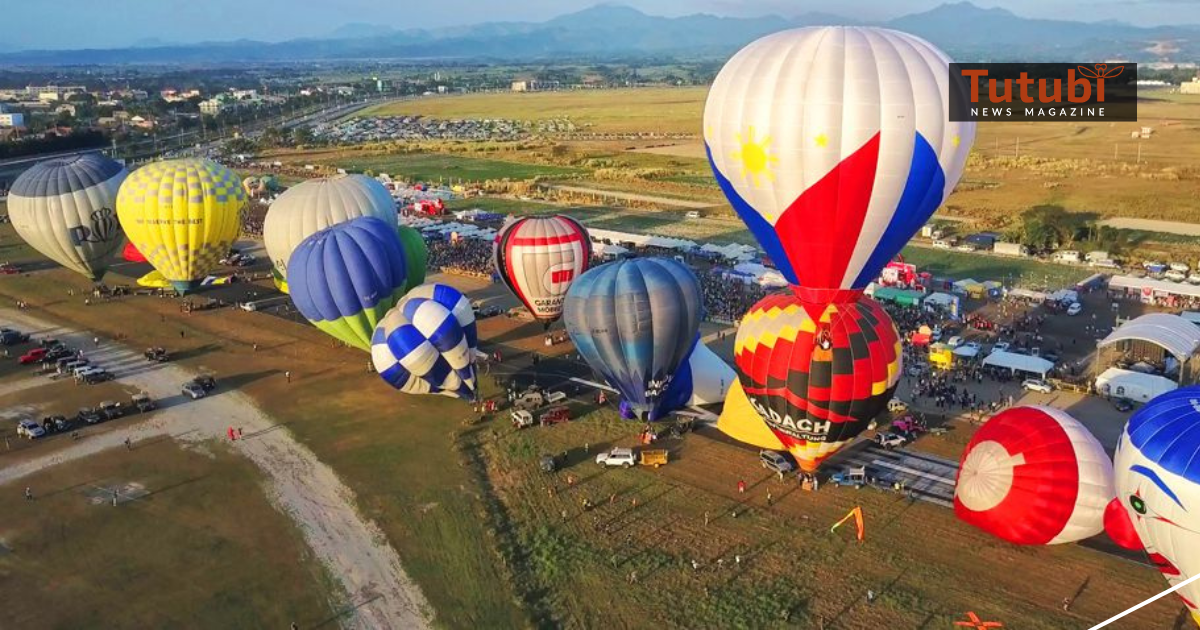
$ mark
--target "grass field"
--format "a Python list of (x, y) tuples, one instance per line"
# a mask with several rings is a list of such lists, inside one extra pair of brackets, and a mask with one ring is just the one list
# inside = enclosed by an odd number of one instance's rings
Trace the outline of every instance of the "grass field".
[(1007, 283), (1014, 282), (1016, 286), (1049, 286), (1057, 288), (1071, 285), (1091, 275), (1092, 271), (1086, 268), (1024, 259), (965, 253), (910, 245), (903, 250), (904, 261), (916, 264), (920, 270), (930, 272), (935, 275), (963, 279), (972, 278), (978, 281), (993, 280)]
[(577, 172), (570, 168), (466, 157), (446, 154), (402, 154), (378, 156), (357, 156), (345, 158), (319, 159), (315, 161), (358, 172), (370, 170), (376, 173), (387, 173), (394, 177), (415, 181), (481, 181), (491, 179), (507, 179), (521, 180), (539, 176), (564, 176)]
[[(327, 577), (310, 557), (297, 529), (263, 497), (255, 467), (214, 443), (205, 453), (182, 449), (169, 439), (136, 445), (134, 451), (114, 450), (46, 471), (27, 481), (0, 487), (0, 585), (5, 593), (1, 626), (15, 628), (286, 628), (294, 620), (309, 628), (331, 621), (333, 614), (327, 604)], [(111, 506), (111, 489), (135, 499)], [(22, 495), (26, 485), (32, 488), (36, 500), (26, 501)]]
[(648, 132), (667, 133), (699, 133), (699, 122), (707, 89), (696, 87), (681, 88), (649, 88), (528, 93), (500, 92), (400, 101), (362, 110), (358, 116), (421, 115), (442, 119), (493, 118), (517, 120), (537, 120), (569, 118), (585, 132), (608, 133)]

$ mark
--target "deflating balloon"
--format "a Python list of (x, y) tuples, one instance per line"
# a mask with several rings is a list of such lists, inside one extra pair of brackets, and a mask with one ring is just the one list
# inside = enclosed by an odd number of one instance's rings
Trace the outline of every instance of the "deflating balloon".
[(959, 180), (976, 131), (973, 122), (948, 122), (949, 58), (926, 41), (897, 31), (862, 27), (816, 27), (778, 32), (748, 44), (725, 64), (710, 89), (704, 111), (704, 135), (709, 161), (719, 186), (783, 275), (808, 301), (831, 302), (836, 290), (863, 290), (937, 209)]
[(498, 233), (494, 248), (494, 265), (498, 274), (513, 294), (521, 300), (535, 318), (547, 327), (562, 314), (564, 298), (573, 280), (585, 272), (589, 266), (591, 254), (591, 242), (587, 232), (580, 223), (564, 215), (525, 217), (505, 224)]
[(638, 258), (605, 264), (583, 274), (569, 287), (563, 309), (563, 317), (568, 333), (586, 362), (619, 392), (632, 414), (654, 420), (666, 414), (660, 406), (668, 387), (688, 356), (703, 316), (703, 306), (698, 281), (688, 268), (672, 259)]
[(762, 449), (777, 450), (787, 450), (787, 448), (762, 418), (746, 396), (739, 382), (734, 381), (726, 396), (724, 406), (717, 423), (717, 428), (731, 438)]
[(851, 302), (829, 304), (815, 323), (799, 298), (787, 293), (769, 295), (754, 306), (744, 317), (735, 341), (735, 362), (743, 391), (769, 426), (806, 471), (811, 471), (866, 429), (891, 398), (901, 374), (901, 347), (894, 324), (880, 305), (864, 295)]
[(413, 288), (379, 323), (371, 342), (372, 363), (380, 376), (394, 387), (406, 393), (436, 394), (473, 400), (476, 390), (476, 369), (473, 361), (477, 348), (477, 336), (474, 315), (469, 300), (453, 287), (439, 284), (426, 284)]
[(151, 163), (133, 172), (121, 186), (117, 200), (117, 211), (128, 238), (155, 268), (180, 292), (186, 292), (196, 287), (229, 251), (239, 233), (241, 216), (246, 200), (240, 181), (232, 170), (207, 159), (187, 158)]
[(1016, 544), (1043, 545), (1075, 542), (1096, 535), (1103, 530), (1105, 508), (1114, 496), (1112, 464), (1102, 446), (1082, 424), (1061, 410), (1037, 405), (1010, 408), (988, 420), (975, 434), (963, 453), (955, 491), (955, 512), (958, 518), (999, 538)]
[[(1117, 494), (1152, 562), (1172, 586), (1200, 573), (1200, 387), (1192, 386), (1175, 390), (1152, 400), (1132, 415), (1118, 444), (1115, 459), (1115, 469)], [(1200, 625), (1200, 584), (1192, 583), (1177, 592)]]
[(373, 216), (385, 221), (394, 229), (397, 224), (396, 204), (385, 187), (375, 180), (360, 173), (308, 180), (290, 188), (282, 194), (270, 205), (263, 224), (264, 244), (272, 263), (282, 276), (287, 277), (287, 267), (292, 251), (306, 238), (316, 232), (342, 222), (362, 216)]
[(736, 372), (701, 341), (698, 334), (687, 359), (670, 383), (660, 408), (664, 413), (690, 405), (703, 405), (719, 403), (724, 400), (730, 384), (737, 381)]
[(136, 280), (138, 285), (150, 288), (168, 288), (171, 286), (170, 282), (165, 279), (159, 271), (153, 269), (152, 271), (144, 275)]
[(411, 289), (425, 282), (427, 268), (428, 254), (427, 244), (419, 231), (406, 225), (401, 224), (397, 225), (397, 233), (405, 254), (408, 283), (407, 289)]
[(322, 331), (350, 345), (367, 351), (371, 350), (371, 339), (380, 320), (399, 300), (407, 290), (406, 260), (394, 227), (376, 217), (359, 217), (317, 232), (307, 238), (294, 250), (288, 265), (287, 287), (300, 314)]
[(103, 275), (116, 251), (123, 243), (123, 233), (115, 211), (118, 190), (128, 174), (122, 165), (97, 153), (91, 153), (39, 162), (16, 178), (9, 193), (8, 208), (10, 220), (18, 234), (35, 250), (65, 267), (95, 280)]

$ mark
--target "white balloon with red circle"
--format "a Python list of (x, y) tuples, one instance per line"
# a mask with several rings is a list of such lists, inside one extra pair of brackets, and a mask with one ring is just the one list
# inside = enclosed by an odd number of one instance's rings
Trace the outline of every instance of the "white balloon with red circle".
[(959, 519), (1008, 542), (1026, 545), (1044, 545), (1076, 542), (1103, 532), (1105, 509), (1115, 495), (1112, 463), (1102, 446), (1082, 424), (1062, 410), (1039, 406), (1022, 406), (1009, 409), (991, 418), (975, 434), (962, 455), (955, 493), (954, 508)]

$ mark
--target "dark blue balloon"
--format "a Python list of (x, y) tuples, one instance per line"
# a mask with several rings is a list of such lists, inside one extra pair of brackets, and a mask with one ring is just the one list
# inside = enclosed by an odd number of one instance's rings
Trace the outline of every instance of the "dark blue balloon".
[(592, 368), (601, 374), (610, 385), (620, 391), (629, 408), (636, 416), (653, 420), (666, 415), (672, 408), (664, 405), (670, 385), (686, 361), (695, 342), (703, 315), (701, 292), (697, 279), (687, 267), (674, 260), (655, 258), (636, 258), (609, 263), (590, 270), (575, 281), (567, 293), (563, 316), (567, 330), (580, 353)]
[(376, 325), (390, 308), (403, 296), (407, 280), (405, 255), (394, 227), (375, 217), (367, 216), (340, 223), (310, 235), (292, 253), (287, 266), (287, 278), (290, 294), (297, 308), (305, 318), (326, 332), (352, 345), (367, 350)]

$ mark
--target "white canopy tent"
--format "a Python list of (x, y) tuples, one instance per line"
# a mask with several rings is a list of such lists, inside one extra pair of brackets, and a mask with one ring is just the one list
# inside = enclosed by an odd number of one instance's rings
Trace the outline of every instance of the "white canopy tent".
[(1200, 286), (1155, 279), (1147, 277), (1140, 278), (1131, 276), (1117, 275), (1110, 279), (1108, 285), (1110, 290), (1122, 289), (1128, 292), (1137, 291), (1149, 294), (1155, 294), (1178, 295), (1192, 297), (1200, 297)]
[(1042, 358), (1006, 351), (993, 351), (983, 360), (983, 365), (1001, 368), (1043, 377), (1053, 368), (1054, 364), (1050, 361)]
[(1200, 327), (1177, 315), (1162, 313), (1151, 313), (1136, 318), (1119, 327), (1099, 343), (1099, 347), (1106, 347), (1121, 341), (1146, 341), (1159, 345), (1181, 362), (1186, 362), (1200, 347)]
[(1173, 381), (1161, 376), (1113, 367), (1106, 370), (1097, 377), (1095, 382), (1097, 392), (1106, 396), (1124, 398), (1140, 402), (1146, 402), (1162, 394), (1176, 389), (1178, 385)]

